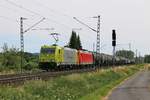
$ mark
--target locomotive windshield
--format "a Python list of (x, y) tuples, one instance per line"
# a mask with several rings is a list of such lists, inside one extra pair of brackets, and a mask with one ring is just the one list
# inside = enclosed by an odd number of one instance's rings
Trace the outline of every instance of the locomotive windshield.
[(55, 52), (55, 48), (41, 48), (41, 53), (48, 54), (54, 54)]

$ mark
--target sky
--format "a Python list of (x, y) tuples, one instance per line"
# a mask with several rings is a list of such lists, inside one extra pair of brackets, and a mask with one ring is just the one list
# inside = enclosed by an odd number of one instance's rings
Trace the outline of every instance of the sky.
[[(54, 30), (31, 30), (25, 33), (24, 32), (25, 44), (25, 51), (30, 52), (39, 52), (42, 45), (50, 45), (56, 42), (50, 34), (55, 32), (60, 34), (59, 39), (58, 45), (62, 46), (67, 45), (71, 34), (72, 30), (76, 31), (80, 36), (83, 47), (84, 48), (89, 50), (93, 50), (93, 44), (96, 44), (96, 33), (92, 31), (88, 28), (74, 20), (73, 17), (77, 18), (91, 27), (95, 29), (97, 28), (97, 19), (91, 17), (101, 15), (101, 26), (100, 30), (101, 44), (101, 52), (112, 54), (112, 49), (111, 42), (112, 30), (115, 29), (117, 36), (117, 44), (116, 50), (125, 49), (129, 50), (129, 44), (131, 44), (131, 49), (135, 52), (136, 48), (141, 55), (150, 54), (150, 44), (149, 46), (150, 40), (150, 28), (149, 30), (150, 22), (150, 14), (148, 10), (149, 9), (150, 1), (148, 0), (1, 0), (0, 5), (0, 46), (1, 48), (5, 42), (11, 47), (12, 45), (18, 48), (20, 47), (20, 17), (28, 18), (23, 22), (24, 30), (28, 29), (31, 26), (36, 23), (44, 17), (47, 18), (42, 22), (33, 28), (35, 29), (46, 28), (54, 28)], [(82, 28), (82, 30), (78, 30), (76, 29)]]

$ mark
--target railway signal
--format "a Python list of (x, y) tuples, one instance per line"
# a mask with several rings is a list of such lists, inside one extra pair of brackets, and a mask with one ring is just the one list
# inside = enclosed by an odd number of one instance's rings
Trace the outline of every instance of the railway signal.
[(116, 44), (116, 31), (114, 30), (112, 30), (112, 46), (114, 46), (115, 48)]
[(112, 40), (113, 52), (113, 60), (112, 58), (113, 62), (113, 66), (115, 63), (115, 53), (116, 41), (116, 30), (112, 30)]

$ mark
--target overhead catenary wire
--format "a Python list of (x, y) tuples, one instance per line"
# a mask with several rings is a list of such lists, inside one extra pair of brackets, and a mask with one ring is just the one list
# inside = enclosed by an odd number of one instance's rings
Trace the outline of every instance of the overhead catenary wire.
[[(33, 0), (35, 5), (36, 3), (38, 6), (42, 6), (47, 9), (48, 9), (49, 13), (50, 11), (56, 14), (58, 14), (62, 16), (66, 17), (70, 19), (75, 23), (76, 23), (74, 19), (75, 17), (72, 16), (59, 11), (57, 11), (51, 8), (45, 4), (42, 3), (38, 0)], [(94, 18), (92, 17), (85, 17), (88, 18)], [(93, 29), (93, 28), (91, 29), (95, 31), (97, 31)], [(88, 27), (90, 27), (89, 25)], [(52, 14), (51, 13), (51, 15), (52, 15)], [(71, 27), (70, 26), (70, 28), (71, 28)]]
[[(7, 9), (14, 13), (20, 14), (22, 12), (17, 9), (14, 9), (7, 6), (5, 6), (1, 4), (0, 3), (0, 7), (3, 8)], [(11, 18), (7, 16), (2, 15), (1, 17), (0, 15), (1, 18), (7, 20), (7, 21), (16, 22), (19, 24), (20, 24), (20, 22), (18, 18), (14, 19)], [(25, 23), (23, 23), (27, 26), (31, 26), (29, 24)], [(34, 17), (33, 15), (32, 17)], [(30, 14), (30, 16), (31, 16), (31, 15)], [(31, 18), (30, 17), (30, 19), (31, 19)]]
[[(40, 3), (38, 0), (34, 0), (34, 4), (37, 4), (39, 6), (43, 6), (46, 10), (47, 8), (49, 13), (46, 14), (49, 14), (51, 16), (56, 16), (54, 14), (50, 14), (50, 10), (51, 11), (56, 14), (56, 13), (62, 16), (69, 17), (71, 20), (72, 18), (72, 16), (70, 16), (61, 12), (54, 10), (53, 9), (49, 7), (44, 4)], [(57, 24), (60, 24), (68, 28), (73, 29), (69, 26), (64, 24), (51, 19), (47, 18), (47, 19), (52, 21)]]
[(96, 32), (98, 31), (92, 28), (88, 25), (82, 22), (75, 17), (72, 18), (74, 19), (83, 25), (87, 27), (93, 31)]
[(19, 22), (19, 21), (6, 16), (0, 16), (0, 18), (11, 21), (12, 22), (20, 23)]
[(33, 2), (41, 6), (42, 6), (47, 9), (48, 9), (53, 12), (53, 13), (58, 14), (62, 16), (67, 17), (71, 19), (74, 17), (67, 14), (63, 13), (59, 11), (57, 11), (51, 8), (46, 5), (39, 2), (39, 0), (33, 0), (36, 2)]
[[(19, 19), (15, 18), (17, 19), (13, 19), (7, 16), (1, 15), (0, 18), (4, 19), (8, 21), (15, 22), (19, 24), (20, 24), (20, 23)], [(9, 8), (7, 5), (7, 7), (3, 5), (0, 5), (1, 8), (4, 8), (10, 10), (14, 13), (18, 13), (18, 15), (20, 11), (16, 9)], [(31, 26), (29, 24), (25, 23), (23, 23), (27, 26)]]
[[(0, 4), (0, 7), (3, 8), (5, 9), (3, 10), (7, 9), (14, 13), (18, 14), (23, 13), (18, 9), (16, 9), (11, 7), (11, 8), (7, 6)], [(32, 16), (30, 12), (30, 16), (35, 17), (33, 16), (34, 14)], [(27, 12), (28, 14), (29, 16), (29, 12)]]
[(7, 7), (3, 5), (0, 4), (0, 7), (3, 8), (13, 11), (14, 13), (19, 12), (17, 10), (10, 8), (7, 6)]
[(16, 3), (9, 0), (5, 0), (5, 1), (14, 6), (24, 10), (31, 13), (36, 15), (42, 18), (45, 18), (50, 21), (57, 24), (65, 27), (70, 28), (70, 27), (61, 23), (56, 21), (44, 16), (41, 14), (26, 8), (24, 6), (17, 4)]
[[(18, 24), (19, 26), (20, 22), (16, 19), (13, 19), (9, 17), (5, 16), (0, 16), (0, 18), (4, 19), (8, 21), (10, 21), (14, 23), (14, 22)], [(30, 26), (29, 24), (25, 24), (24, 22), (25, 25)]]
[(30, 27), (24, 31), (24, 33), (30, 30), (34, 27), (46, 19), (44, 18), (43, 17), (40, 21), (34, 24)]
[[(40, 14), (35, 12), (35, 14), (33, 10), (32, 12), (29, 10), (23, 8), (26, 8), (22, 6), (13, 2), (13, 4), (11, 3), (13, 6), (17, 7), (31, 13), (37, 15), (41, 17), (42, 17), (44, 16)], [(62, 27), (63, 26), (71, 29), (71, 27), (69, 27), (56, 21), (46, 17), (45, 18), (47, 21), (48, 19), (47, 23), (49, 21), (52, 22), (57, 24), (61, 26)], [(7, 0), (5, 1), (9, 1), (11, 0)], [(15, 4), (16, 5), (14, 5), (14, 4)], [(29, 9), (29, 8), (28, 7), (28, 9)], [(28, 24), (28, 26), (29, 26), (29, 25)]]
[(9, 0), (4, 0), (7, 2), (12, 5), (24, 10), (31, 13), (35, 15), (37, 15), (41, 17), (44, 17), (40, 15), (40, 14), (33, 11), (24, 7), (21, 5), (15, 3)]
[[(34, 0), (34, 4), (37, 4), (38, 6), (42, 6), (46, 9), (49, 9), (47, 10), (49, 13), (46, 13), (50, 15), (50, 16), (54, 16), (55, 18), (55, 15), (51, 13), (50, 13), (50, 11), (61, 16), (64, 16), (69, 18), (73, 21), (72, 17), (73, 19), (73, 17), (69, 15), (63, 13), (52, 9), (52, 8), (49, 7), (44, 4), (40, 3), (38, 0)], [(64, 24), (59, 22), (59, 23), (58, 22), (48, 18), (46, 18), (56, 23), (57, 24), (61, 24), (62, 25), (68, 28), (73, 29), (69, 26)]]
[[(47, 24), (48, 22), (48, 21), (56, 24), (62, 27), (63, 27), (67, 28), (72, 29), (70, 26), (63, 24), (52, 19), (44, 16), (38, 12), (38, 13), (34, 11), (29, 8), (26, 8), (26, 7), (19, 4), (13, 1), (9, 0), (5, 0), (5, 1), (14, 6), (25, 11), (38, 16), (41, 17), (45, 17), (46, 19), (47, 21), (48, 19)], [(73, 19), (71, 15), (70, 17)], [(50, 9), (50, 8), (49, 7), (49, 9)], [(55, 12), (55, 11), (54, 10), (54, 12)], [(49, 13), (48, 12), (48, 14), (49, 14)], [(63, 15), (63, 14), (62, 13), (62, 15)], [(65, 15), (65, 14), (64, 13), (64, 15)], [(66, 16), (67, 18), (67, 15)], [(69, 17), (69, 16), (68, 15), (68, 17)], [(28, 26), (29, 26), (29, 25), (28, 24)], [(65, 35), (65, 34), (64, 33), (64, 35)], [(68, 35), (67, 34), (67, 36), (68, 36)]]
[[(36, 12), (32, 10), (28, 9), (23, 6), (16, 3), (10, 0), (5, 0), (5, 1), (14, 6), (24, 10), (33, 14), (39, 16), (43, 18), (44, 17), (49, 21), (61, 26), (61, 27), (65, 27), (71, 29), (72, 29), (70, 26), (63, 24), (54, 20), (44, 16), (39, 13)], [(51, 11), (60, 13), (62, 15), (70, 18), (73, 19), (73, 17), (69, 15), (56, 11), (50, 8), (44, 4), (41, 4), (39, 1), (37, 4), (41, 5), (46, 8), (50, 9)], [(37, 0), (33, 0), (36, 1), (37, 3)]]

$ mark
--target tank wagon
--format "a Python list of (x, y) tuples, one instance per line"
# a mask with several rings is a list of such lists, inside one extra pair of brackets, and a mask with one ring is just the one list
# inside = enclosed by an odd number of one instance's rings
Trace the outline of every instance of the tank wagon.
[[(40, 68), (45, 70), (62, 69), (75, 69), (88, 67), (101, 66), (109, 66), (113, 65), (112, 61), (113, 57), (112, 55), (104, 54), (105, 53), (98, 54), (100, 53), (91, 52), (83, 50), (78, 50), (65, 47), (61, 47), (56, 45), (57, 46), (49, 46), (45, 45), (41, 47), (41, 49), (39, 57), (39, 64)], [(115, 57), (115, 64), (118, 65), (134, 63), (133, 59), (132, 61), (128, 59), (121, 57)]]

